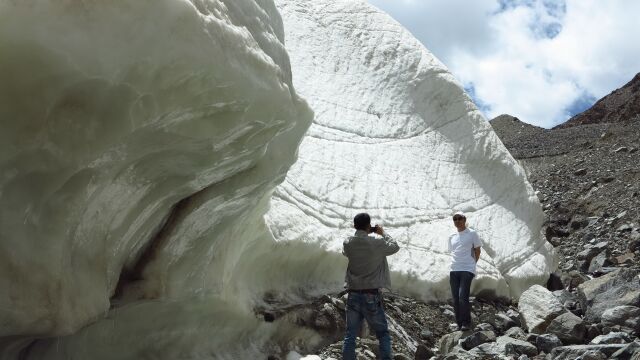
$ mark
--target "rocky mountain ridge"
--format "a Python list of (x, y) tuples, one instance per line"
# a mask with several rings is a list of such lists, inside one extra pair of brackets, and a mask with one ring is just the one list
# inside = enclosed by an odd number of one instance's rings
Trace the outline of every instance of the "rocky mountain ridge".
[(591, 124), (625, 122), (637, 120), (638, 110), (640, 107), (640, 73), (637, 73), (633, 79), (622, 87), (613, 91), (613, 92), (599, 100), (591, 107), (585, 111), (573, 117), (566, 122), (555, 127), (555, 129), (563, 128), (567, 128), (579, 125)]

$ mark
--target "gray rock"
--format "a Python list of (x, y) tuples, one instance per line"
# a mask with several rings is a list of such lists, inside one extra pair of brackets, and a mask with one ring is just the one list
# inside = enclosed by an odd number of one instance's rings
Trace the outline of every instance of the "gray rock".
[(494, 342), (496, 339), (496, 335), (491, 331), (479, 331), (475, 332), (461, 340), (460, 344), (464, 350), (469, 350), (481, 344), (489, 342)]
[(529, 343), (533, 345), (535, 345), (537, 341), (538, 334), (528, 333), (530, 334), (526, 334), (526, 336), (524, 340)]
[(518, 356), (523, 354), (529, 356), (536, 356), (538, 353), (537, 347), (525, 341), (519, 341), (514, 339), (514, 341), (509, 342), (505, 344), (505, 355), (513, 355)]
[(492, 331), (492, 333), (494, 329), (493, 325), (492, 325), (488, 323), (480, 323), (482, 324), (478, 324), (475, 328), (475, 330), (480, 331)]
[(607, 251), (603, 251), (597, 255), (593, 258), (589, 264), (589, 267), (587, 272), (592, 273), (597, 272), (602, 270), (602, 268), (609, 264), (608, 259), (609, 255)]
[(447, 354), (452, 351), (452, 350), (458, 343), (458, 341), (463, 337), (463, 332), (459, 331), (456, 331), (445, 335), (440, 339), (438, 348), (441, 354)]
[(497, 358), (501, 355), (504, 349), (499, 347), (496, 343), (484, 343), (470, 350), (468, 353), (477, 358), (485, 359), (488, 358), (492, 359)]
[(452, 349), (453, 350), (442, 359), (447, 360), (477, 360), (480, 358), (479, 357), (471, 353), (466, 351), (459, 346), (457, 346)]
[(508, 357), (517, 356), (524, 354), (528, 356), (535, 356), (537, 353), (537, 349), (532, 345), (524, 341), (511, 338), (507, 336), (501, 336), (496, 339), (496, 342), (485, 343), (478, 346), (469, 351), (469, 353), (483, 359), (497, 359), (504, 358), (509, 355), (512, 355)]
[(443, 314), (451, 318), (455, 318), (455, 314), (452, 310), (446, 309), (443, 312)]
[(578, 261), (580, 271), (586, 272), (589, 268), (591, 262), (592, 262), (593, 258), (607, 250), (608, 246), (608, 242), (604, 241), (605, 242), (600, 242), (594, 245), (587, 245), (586, 248), (577, 254), (576, 253), (576, 258)]
[(619, 227), (615, 230), (619, 232), (632, 231), (633, 229), (633, 225), (628, 223), (627, 223), (619, 226)]
[(496, 328), (500, 331), (504, 332), (505, 331), (511, 328), (516, 327), (519, 325), (511, 318), (505, 314), (503, 313), (497, 313), (494, 318)]
[(576, 345), (556, 347), (551, 352), (547, 358), (557, 360), (575, 360), (588, 353), (594, 354), (596, 352), (600, 352), (606, 356), (610, 356), (617, 351), (625, 347), (625, 345), (615, 344), (606, 344), (604, 345)]
[(586, 332), (586, 328), (581, 318), (569, 312), (567, 312), (556, 317), (549, 325), (546, 330), (549, 333), (555, 334), (565, 345), (583, 343)]
[(588, 218), (582, 215), (575, 215), (572, 219), (570, 223), (570, 227), (575, 230), (588, 226), (589, 222)]
[(635, 306), (640, 304), (640, 282), (637, 276), (638, 272), (630, 269), (623, 268), (610, 273), (601, 277), (587, 281), (578, 286), (578, 295), (583, 309), (585, 309), (585, 320), (591, 323), (600, 322), (601, 315), (608, 309), (622, 305), (631, 305)]
[(536, 341), (536, 345), (537, 349), (541, 352), (549, 353), (555, 348), (563, 345), (560, 339), (556, 335), (552, 334), (542, 334), (537, 337)]
[(635, 306), (623, 305), (621, 306), (617, 306), (607, 310), (603, 312), (601, 319), (603, 325), (609, 327), (617, 325), (628, 328), (634, 331), (640, 331), (640, 308)]
[(427, 360), (434, 356), (435, 355), (432, 350), (427, 347), (427, 346), (423, 344), (419, 344), (417, 347), (414, 357), (415, 360)]
[(519, 300), (518, 309), (522, 319), (524, 327), (531, 333), (544, 333), (548, 325), (554, 318), (566, 311), (562, 305), (549, 290), (539, 285), (533, 285), (522, 294)]
[(527, 336), (525, 332), (521, 328), (517, 327), (513, 327), (508, 329), (505, 333), (505, 335), (515, 339), (521, 340), (525, 340), (526, 336)]
[(632, 342), (621, 349), (617, 351), (611, 355), (611, 359), (615, 359), (626, 360), (626, 359), (635, 360), (640, 359), (640, 343), (636, 342)]
[(592, 324), (588, 326), (587, 327), (587, 331), (586, 338), (589, 339), (593, 339), (598, 336), (602, 334), (601, 330), (600, 329), (601, 324)]
[(587, 174), (587, 170), (586, 168), (583, 168), (579, 169), (575, 171), (574, 170), (574, 175), (579, 176), (581, 176)]
[(607, 356), (603, 353), (599, 351), (595, 350), (591, 350), (593, 351), (588, 351), (579, 357), (577, 360), (606, 360)]
[(426, 329), (422, 329), (420, 333), (420, 338), (423, 340), (429, 340), (433, 338), (433, 334), (430, 330)]
[(595, 337), (595, 338), (591, 340), (590, 344), (625, 344), (631, 342), (631, 338), (627, 333), (623, 332), (612, 332), (605, 335), (599, 335)]
[(403, 354), (395, 354), (394, 353), (393, 360), (411, 360), (411, 358)]
[(520, 319), (521, 318), (519, 312), (513, 309), (509, 309), (508, 311), (507, 309), (506, 315), (510, 318), (515, 322), (516, 322), (517, 326), (521, 326)]
[(570, 271), (570, 272), (562, 274), (561, 281), (562, 279), (563, 284), (567, 289), (571, 290), (575, 288), (579, 285), (589, 280), (589, 277), (575, 270)]
[(574, 300), (578, 297), (569, 291), (562, 289), (561, 290), (557, 290), (552, 292), (553, 295), (562, 303), (566, 302), (568, 300)]

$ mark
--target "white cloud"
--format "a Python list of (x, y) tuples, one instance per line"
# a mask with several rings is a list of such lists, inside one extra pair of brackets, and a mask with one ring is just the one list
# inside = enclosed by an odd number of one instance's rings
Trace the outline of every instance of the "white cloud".
[(570, 0), (562, 1), (540, 0), (481, 0), (477, 1), (455, 0), (396, 1), (390, 0), (369, 0), (373, 4), (388, 12), (412, 32), (464, 83), (473, 90), (474, 97), (489, 118), (505, 113), (516, 116), (524, 121), (541, 126), (549, 127), (565, 121), (574, 113), (629, 81), (640, 69), (640, 23), (636, 20), (640, 11), (640, 0)]

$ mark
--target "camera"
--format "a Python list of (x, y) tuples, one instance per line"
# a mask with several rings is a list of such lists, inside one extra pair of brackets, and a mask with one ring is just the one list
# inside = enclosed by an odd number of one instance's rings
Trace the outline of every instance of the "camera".
[(374, 233), (377, 233), (378, 225), (374, 225), (376, 226), (372, 226), (370, 231)]

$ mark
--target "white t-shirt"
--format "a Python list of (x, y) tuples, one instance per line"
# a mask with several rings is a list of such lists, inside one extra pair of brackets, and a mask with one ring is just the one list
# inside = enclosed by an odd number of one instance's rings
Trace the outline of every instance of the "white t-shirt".
[(451, 235), (448, 240), (448, 249), (452, 256), (451, 271), (467, 271), (476, 274), (476, 262), (474, 254), (474, 248), (482, 247), (482, 242), (476, 232), (476, 231), (467, 228), (461, 232), (457, 232)]

